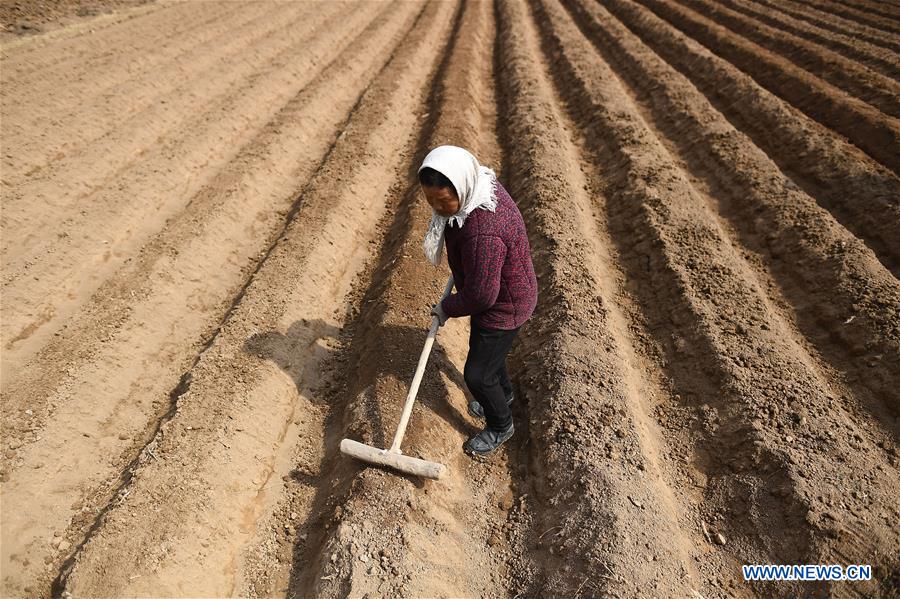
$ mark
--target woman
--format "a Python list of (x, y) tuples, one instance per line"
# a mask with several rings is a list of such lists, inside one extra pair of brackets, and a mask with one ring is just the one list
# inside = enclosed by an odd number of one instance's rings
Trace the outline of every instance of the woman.
[(513, 389), (506, 370), (506, 356), (519, 329), (534, 311), (537, 299), (537, 284), (523, 219), (515, 203), (490, 169), (480, 165), (475, 157), (465, 149), (454, 146), (440, 146), (429, 152), (417, 172), (425, 196), (432, 209), (432, 217), (424, 242), (426, 256), (433, 264), (439, 265), (445, 244), (456, 291), (431, 309), (442, 326), (448, 318), (470, 316), (469, 351), (464, 371), (465, 382), (474, 398), (469, 404), (469, 413), (486, 421), (486, 428), (466, 441), (463, 448), (467, 453), (482, 455), (490, 453), (513, 435), (514, 427), (509, 405), (513, 400)]

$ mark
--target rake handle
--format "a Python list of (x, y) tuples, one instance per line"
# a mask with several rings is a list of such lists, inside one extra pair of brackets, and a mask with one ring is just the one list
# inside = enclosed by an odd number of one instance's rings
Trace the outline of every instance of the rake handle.
[[(388, 452), (400, 453), (400, 447), (412, 410), (415, 400), (434, 341), (438, 329), (440, 325), (438, 317), (434, 315), (422, 352), (420, 356), (415, 374), (408, 393), (400, 421), (391, 446)], [(453, 279), (452, 274), (448, 279), (444, 292), (439, 301), (441, 301), (449, 295), (453, 285)]]

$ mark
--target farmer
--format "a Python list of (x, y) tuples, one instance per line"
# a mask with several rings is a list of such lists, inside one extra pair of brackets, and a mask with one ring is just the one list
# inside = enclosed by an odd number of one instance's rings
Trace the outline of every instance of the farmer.
[(425, 255), (435, 265), (440, 265), (444, 244), (456, 291), (434, 306), (432, 312), (443, 326), (448, 318), (470, 316), (469, 351), (464, 370), (464, 379), (474, 399), (468, 406), (469, 414), (486, 420), (486, 427), (466, 441), (463, 448), (469, 454), (487, 455), (514, 434), (510, 404), (513, 400), (513, 389), (506, 368), (506, 356), (519, 329), (534, 311), (537, 299), (537, 284), (523, 218), (512, 198), (496, 178), (494, 171), (481, 165), (471, 153), (460, 147), (447, 145), (437, 147), (428, 153), (418, 171), (418, 178), (425, 196), (432, 209), (432, 216), (424, 242)]

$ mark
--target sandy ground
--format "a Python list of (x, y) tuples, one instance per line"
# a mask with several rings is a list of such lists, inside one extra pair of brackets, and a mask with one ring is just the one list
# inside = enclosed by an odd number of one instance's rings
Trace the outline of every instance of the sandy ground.
[[(0, 98), (2, 425), (0, 476), (0, 596), (580, 597), (895, 596), (900, 592), (900, 394), (900, 8), (877, 0), (540, 0), (360, 2), (4, 2)], [(490, 459), (468, 459), (460, 446), (480, 425), (466, 413), (467, 320), (453, 320), (440, 331), (404, 443), (405, 453), (443, 462), (451, 472), (443, 481), (424, 481), (355, 463), (338, 452), (342, 437), (388, 446), (447, 268), (427, 265), (420, 243), (430, 213), (415, 183), (415, 169), (430, 148), (445, 142), (467, 147), (497, 172), (526, 218), (540, 290), (538, 309), (514, 345), (509, 364), (517, 390), (515, 437)], [(739, 569), (743, 563), (871, 563), (874, 580), (856, 583), (745, 583)]]
[[(0, 41), (10, 41), (22, 36), (36, 35), (53, 31), (60, 28), (69, 27), (82, 22), (87, 22), (90, 29), (100, 23), (94, 17), (101, 15), (108, 15), (125, 10), (134, 9), (153, 2), (155, 0), (0, 0)], [(122, 15), (113, 15), (110, 19), (118, 20)], [(138, 9), (135, 13), (143, 12)]]

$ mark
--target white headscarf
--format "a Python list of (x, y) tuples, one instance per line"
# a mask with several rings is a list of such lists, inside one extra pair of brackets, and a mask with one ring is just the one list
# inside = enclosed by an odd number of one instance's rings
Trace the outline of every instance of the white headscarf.
[(493, 170), (480, 164), (471, 153), (460, 147), (449, 145), (444, 145), (435, 148), (428, 153), (419, 169), (429, 167), (443, 174), (452, 182), (460, 202), (460, 207), (457, 213), (449, 217), (445, 217), (432, 210), (432, 217), (423, 244), (426, 256), (435, 266), (440, 263), (444, 245), (444, 231), (448, 222), (454, 222), (458, 227), (462, 227), (468, 215), (478, 207), (493, 212), (496, 208), (495, 182), (496, 176)]

